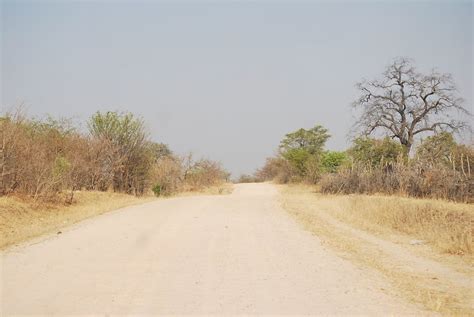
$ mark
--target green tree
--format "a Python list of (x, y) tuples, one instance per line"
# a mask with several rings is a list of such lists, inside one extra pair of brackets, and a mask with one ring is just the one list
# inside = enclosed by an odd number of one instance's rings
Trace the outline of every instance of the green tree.
[(280, 144), (280, 150), (281, 156), (289, 162), (292, 167), (296, 170), (300, 177), (304, 178), (308, 177), (312, 183), (319, 177), (319, 166), (320, 157), (323, 151), (325, 143), (330, 136), (327, 129), (317, 124), (315, 127), (307, 130), (302, 128), (294, 132), (287, 134)]
[(452, 134), (447, 132), (443, 132), (439, 134), (431, 136), (425, 139), (417, 149), (416, 157), (426, 162), (435, 163), (447, 163), (450, 161), (450, 157), (455, 149), (457, 145), (454, 139)]
[(331, 151), (328, 151), (324, 152), (321, 158), (321, 163), (322, 169), (324, 172), (331, 173), (336, 173), (341, 166), (346, 163), (348, 159), (346, 154), (345, 152)]
[(418, 162), (428, 166), (443, 165), (451, 169), (457, 170), (466, 176), (471, 177), (472, 173), (471, 171), (474, 160), (474, 148), (471, 146), (460, 144), (456, 142), (452, 134), (447, 132), (444, 132), (437, 135), (430, 136), (423, 141), (417, 149), (416, 156)]
[(354, 140), (353, 146), (348, 150), (348, 154), (357, 162), (367, 164), (373, 167), (395, 162), (404, 152), (403, 146), (387, 137), (383, 139), (377, 139), (361, 137)]
[(330, 136), (327, 129), (326, 129), (320, 125), (316, 125), (316, 126), (308, 130), (302, 128), (294, 132), (285, 135), (285, 138), (281, 141), (280, 148), (283, 152), (298, 149), (303, 149), (307, 152), (312, 155), (321, 153), (327, 140), (328, 140)]

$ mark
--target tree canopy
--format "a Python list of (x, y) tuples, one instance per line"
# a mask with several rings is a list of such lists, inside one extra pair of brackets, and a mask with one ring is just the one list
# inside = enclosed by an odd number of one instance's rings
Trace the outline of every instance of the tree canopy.
[(320, 125), (316, 125), (316, 126), (312, 128), (307, 130), (302, 128), (294, 132), (286, 134), (284, 139), (280, 142), (280, 149), (285, 152), (298, 149), (300, 150), (304, 150), (310, 154), (315, 154), (321, 152), (326, 142), (330, 136), (327, 129), (326, 129)]
[(330, 136), (327, 129), (317, 124), (315, 127), (307, 130), (302, 128), (294, 132), (286, 134), (284, 139), (280, 142), (280, 152), (283, 158), (287, 160), (295, 170), (296, 169), (301, 177), (305, 177), (311, 175), (312, 178), (316, 178), (319, 173), (319, 160), (324, 148), (326, 142)]
[(470, 114), (463, 105), (463, 101), (458, 95), (456, 86), (450, 74), (440, 73), (434, 70), (426, 74), (418, 72), (411, 61), (406, 58), (399, 58), (394, 60), (392, 64), (387, 67), (381, 78), (369, 81), (365, 80), (356, 85), (361, 95), (352, 105), (361, 111), (360, 117), (355, 126), (356, 130), (367, 136), (379, 131), (388, 136), (399, 141), (403, 146), (407, 156), (415, 140), (415, 137), (423, 133), (432, 133), (436, 134), (442, 131), (455, 132), (468, 127), (467, 123), (455, 117), (456, 112), (466, 116)]

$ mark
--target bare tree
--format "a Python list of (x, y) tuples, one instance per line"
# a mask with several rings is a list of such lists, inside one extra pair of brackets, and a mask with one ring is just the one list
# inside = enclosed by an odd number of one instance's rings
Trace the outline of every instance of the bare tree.
[(394, 60), (392, 64), (388, 66), (381, 79), (370, 81), (365, 80), (357, 84), (357, 88), (361, 91), (361, 96), (352, 104), (355, 108), (361, 110), (360, 119), (356, 122), (355, 129), (365, 135), (369, 135), (378, 130), (391, 137), (398, 140), (404, 147), (407, 156), (413, 144), (416, 136), (422, 133), (437, 133), (441, 131), (456, 132), (464, 128), (469, 128), (467, 123), (451, 116), (456, 113), (460, 114), (469, 115), (468, 111), (464, 108), (462, 99), (458, 96), (456, 87), (450, 74), (444, 74), (433, 71), (427, 75), (417, 72), (410, 59), (404, 58), (399, 58)]

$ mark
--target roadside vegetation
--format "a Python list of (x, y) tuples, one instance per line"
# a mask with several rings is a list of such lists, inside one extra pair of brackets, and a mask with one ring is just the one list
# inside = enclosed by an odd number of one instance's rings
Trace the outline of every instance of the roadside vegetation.
[[(413, 197), (441, 199), (470, 203), (474, 202), (474, 173), (473, 169), (474, 155), (474, 149), (471, 145), (460, 144), (456, 142), (452, 133), (442, 132), (428, 137), (420, 142), (413, 155), (409, 157), (405, 155), (403, 147), (395, 141), (387, 137), (380, 139), (363, 136), (354, 139), (353, 144), (348, 150), (340, 152), (324, 150), (324, 143), (315, 145), (303, 145), (311, 140), (313, 131), (301, 129), (293, 133), (288, 134), (282, 142), (279, 155), (275, 157), (268, 158), (264, 166), (255, 173), (253, 180), (258, 181), (274, 180), (279, 183), (296, 183), (319, 184), (322, 193), (345, 194), (357, 193), (362, 194), (370, 194), (381, 193)], [(325, 129), (319, 132), (325, 139), (329, 137)], [(286, 146), (290, 142), (294, 143), (291, 147)]]
[(151, 141), (142, 120), (130, 113), (108, 112), (104, 113), (98, 112), (87, 121), (88, 133), (82, 133), (67, 120), (54, 120), (50, 118), (43, 120), (27, 117), (19, 110), (12, 113), (5, 113), (0, 118), (0, 130), (2, 139), (0, 161), (0, 196), (15, 195), (29, 197), (36, 201), (50, 202), (57, 201), (72, 204), (76, 190), (112, 191), (140, 196), (145, 195), (153, 191), (157, 196), (168, 195), (185, 190), (195, 190), (225, 182), (229, 176), (219, 163), (205, 159), (194, 160), (191, 154), (184, 157), (177, 156), (164, 144)]
[(456, 139), (456, 134), (464, 134), (464, 140), (469, 139), (471, 114), (466, 110), (450, 75), (433, 72), (426, 74), (419, 73), (409, 59), (396, 59), (386, 69), (380, 79), (357, 83), (361, 95), (353, 104), (358, 117), (351, 134), (352, 144), (346, 151), (330, 151), (324, 147), (330, 136), (329, 131), (320, 125), (307, 129), (302, 128), (289, 133), (281, 140), (277, 155), (267, 159), (265, 165), (250, 176), (245, 175), (240, 178), (244, 182), (271, 181), (288, 185), (281, 188), (283, 207), (326, 243), (345, 256), (365, 266), (371, 266), (383, 274), (410, 300), (422, 304), (428, 309), (448, 314), (472, 314), (472, 263), (474, 252), (472, 224), (474, 220), (474, 144), (461, 144)]
[(358, 83), (357, 86), (361, 93), (360, 98), (353, 103), (359, 116), (352, 133), (352, 146), (345, 151), (330, 151), (325, 149), (325, 143), (330, 137), (328, 130), (319, 125), (309, 129), (300, 129), (287, 134), (280, 143), (278, 155), (268, 158), (264, 166), (255, 173), (254, 177), (260, 181), (274, 180), (280, 183), (297, 183), (319, 184), (323, 193), (346, 194), (354, 193), (365, 194), (381, 193), (423, 198), (433, 198), (472, 203), (474, 199), (474, 149), (472, 144), (459, 144), (454, 137), (456, 133), (465, 133), (466, 138), (471, 131), (469, 121), (456, 120), (452, 118), (471, 119), (471, 114), (466, 110), (450, 75), (434, 72), (427, 74), (418, 73), (409, 59), (396, 59), (385, 71), (380, 79)]
[(96, 112), (87, 122), (87, 133), (71, 124), (70, 120), (40, 119), (26, 116), (20, 107), (0, 115), (0, 226), (2, 242), (0, 247), (50, 230), (63, 223), (78, 220), (133, 203), (138, 203), (155, 196), (160, 197), (174, 195), (185, 192), (201, 192), (221, 194), (230, 191), (227, 183), (229, 175), (218, 162), (205, 159), (195, 159), (192, 155), (180, 156), (173, 153), (166, 144), (154, 142), (150, 139), (143, 121), (131, 113), (109, 112)]
[[(418, 73), (408, 59), (397, 59), (383, 72), (382, 79), (362, 82), (357, 85), (361, 92), (361, 97), (353, 103), (356, 108), (361, 108), (352, 144), (346, 151), (330, 151), (325, 149), (325, 143), (330, 137), (328, 130), (319, 125), (309, 129), (301, 129), (287, 134), (281, 141), (278, 155), (267, 159), (265, 165), (252, 176), (246, 176), (245, 180), (313, 185), (320, 201), (336, 201), (344, 212), (334, 211), (333, 215), (345, 220), (372, 228), (383, 228), (399, 233), (418, 237), (442, 253), (473, 256), (472, 227), (474, 208), (474, 148), (472, 144), (461, 144), (456, 141), (454, 133), (470, 133), (469, 123), (450, 119), (463, 116), (468, 119), (470, 115), (462, 105), (463, 101), (456, 94), (456, 88), (450, 76), (434, 72), (427, 74)], [(378, 138), (374, 135), (377, 130), (383, 135)], [(416, 139), (422, 132), (424, 137)]]

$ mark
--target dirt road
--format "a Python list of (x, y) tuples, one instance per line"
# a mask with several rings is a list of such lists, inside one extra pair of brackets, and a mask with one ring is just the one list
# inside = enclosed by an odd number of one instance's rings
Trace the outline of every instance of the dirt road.
[(420, 314), (418, 308), (388, 295), (389, 285), (371, 271), (357, 267), (323, 247), (317, 237), (305, 231), (279, 206), (276, 188), (269, 184), (244, 184), (236, 186), (233, 194), (224, 196), (198, 196), (162, 200), (120, 210), (83, 222), (56, 235), (27, 246), (12, 249), (2, 255), (2, 315), (35, 314), (194, 314), (370, 314)]

